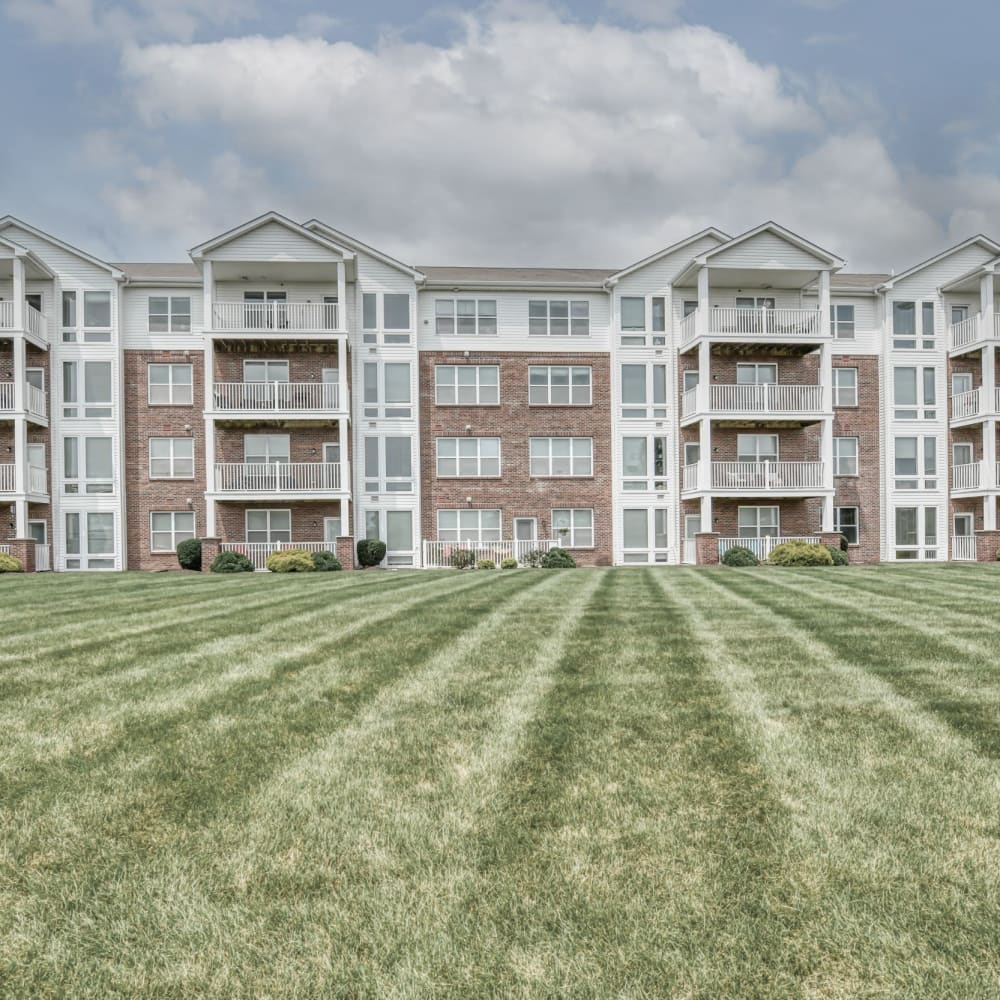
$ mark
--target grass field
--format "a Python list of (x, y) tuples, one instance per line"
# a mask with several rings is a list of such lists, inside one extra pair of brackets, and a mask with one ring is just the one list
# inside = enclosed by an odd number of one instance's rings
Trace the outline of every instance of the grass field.
[(957, 566), (823, 570), (624, 570), (328, 574), (309, 577), (55, 576), (0, 580), (0, 995), (7, 997), (173, 996), (178, 997), (996, 997), (1000, 992), (1000, 573), (995, 566)]

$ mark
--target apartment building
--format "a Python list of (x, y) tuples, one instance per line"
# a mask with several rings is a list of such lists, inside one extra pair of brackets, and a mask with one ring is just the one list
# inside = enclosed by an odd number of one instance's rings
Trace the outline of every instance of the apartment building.
[(1000, 407), (996, 274), (1000, 245), (979, 235), (898, 273), (851, 274), (839, 256), (770, 221), (736, 237), (709, 228), (623, 269), (410, 266), (316, 219), (300, 224), (271, 212), (196, 246), (185, 263), (108, 263), (12, 217), (0, 218), (0, 421), (7, 458), (0, 462), (0, 492), (9, 516), (1, 546), (38, 570), (174, 569), (174, 548), (183, 538), (203, 537), (209, 550), (238, 547), (262, 567), (269, 551), (291, 544), (334, 550), (349, 562), (358, 537), (382, 538), (390, 567), (448, 565), (455, 547), (488, 548), (498, 556), (561, 544), (583, 565), (714, 564), (729, 546), (742, 543), (765, 556), (781, 538), (848, 539), (853, 562), (991, 560), (999, 547), (997, 429)]

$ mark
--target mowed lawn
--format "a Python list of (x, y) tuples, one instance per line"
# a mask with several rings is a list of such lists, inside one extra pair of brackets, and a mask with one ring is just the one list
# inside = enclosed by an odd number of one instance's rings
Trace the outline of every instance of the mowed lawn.
[(7, 997), (994, 997), (1000, 994), (1000, 566), (951, 566), (809, 570), (647, 569), (220, 577), (190, 575), (48, 576), (0, 581), (0, 995)]

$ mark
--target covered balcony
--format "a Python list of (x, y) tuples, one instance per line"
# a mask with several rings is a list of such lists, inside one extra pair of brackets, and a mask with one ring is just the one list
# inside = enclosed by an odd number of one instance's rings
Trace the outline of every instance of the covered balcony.
[(341, 386), (336, 382), (217, 382), (212, 386), (214, 411), (219, 414), (249, 416), (272, 417), (277, 414), (284, 416), (307, 416), (311, 414), (327, 415), (347, 411), (347, 399), (341, 397)]
[(833, 414), (827, 407), (823, 385), (811, 385), (765, 383), (761, 384), (712, 384), (704, 387), (699, 385), (685, 391), (682, 398), (682, 421), (689, 422), (707, 415), (714, 420), (739, 422), (748, 420), (799, 423), (815, 422)]
[(683, 469), (682, 492), (687, 493), (709, 492), (722, 496), (808, 497), (821, 495), (829, 491), (825, 486), (825, 464), (821, 461), (719, 461), (691, 463)]
[(214, 483), (211, 492), (221, 499), (231, 497), (235, 499), (268, 498), (279, 496), (288, 499), (337, 497), (350, 490), (350, 477), (345, 463), (333, 462), (219, 462), (214, 465)]
[[(45, 391), (30, 383), (25, 383), (23, 387), (24, 395), (23, 399), (24, 411), (30, 421), (46, 425), (48, 420), (47, 405), (47, 397)], [(16, 404), (14, 382), (0, 382), (0, 419), (11, 416), (18, 412)]]

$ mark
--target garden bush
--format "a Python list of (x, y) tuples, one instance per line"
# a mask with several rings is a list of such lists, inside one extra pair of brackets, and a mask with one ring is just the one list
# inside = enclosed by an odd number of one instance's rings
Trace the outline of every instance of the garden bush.
[(315, 570), (320, 572), (341, 571), (342, 565), (337, 557), (334, 553), (327, 551), (318, 551), (311, 554), (311, 559)]
[(176, 554), (181, 568), (187, 570), (200, 571), (202, 567), (202, 544), (200, 539), (188, 539), (179, 543), (176, 550)]
[(513, 557), (506, 557), (501, 560), (500, 567), (502, 569), (516, 569), (518, 565), (517, 559)]
[(254, 567), (251, 561), (244, 554), (233, 551), (222, 551), (217, 555), (210, 568), (212, 573), (231, 573), (254, 572)]
[(311, 554), (306, 550), (298, 548), (289, 548), (272, 553), (266, 560), (266, 568), (273, 573), (313, 572), (315, 568)]
[(839, 546), (831, 545), (826, 546), (830, 553), (832, 560), (834, 566), (846, 566), (849, 562), (847, 554)]
[(496, 568), (496, 565), (493, 559), (489, 558), (481, 558), (476, 564), (476, 568), (480, 570), (492, 570)]
[(822, 544), (797, 541), (789, 541), (777, 545), (772, 551), (768, 560), (771, 565), (788, 567), (833, 566), (833, 558), (828, 548)]
[(754, 552), (745, 546), (733, 546), (725, 551), (720, 560), (723, 565), (736, 568), (758, 566), (761, 562)]
[(840, 534), (839, 539), (839, 546), (842, 552), (847, 553), (849, 548), (849, 540), (844, 534)]
[(386, 548), (385, 543), (376, 539), (362, 539), (357, 542), (356, 550), (359, 565), (364, 568), (378, 566), (385, 556)]
[(540, 568), (546, 553), (542, 550), (532, 550), (525, 553), (522, 558), (523, 565), (532, 568)]
[(541, 561), (541, 568), (549, 569), (556, 568), (576, 568), (576, 563), (572, 556), (563, 548), (552, 548), (543, 557)]
[(0, 553), (0, 573), (19, 573), (23, 572), (23, 565), (18, 559), (6, 553)]
[(456, 549), (449, 555), (449, 563), (452, 568), (459, 569), (467, 569), (473, 567), (476, 561), (475, 553), (466, 549)]

